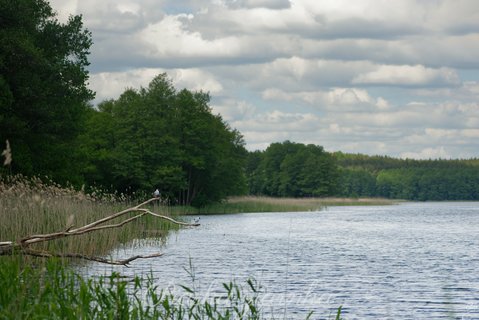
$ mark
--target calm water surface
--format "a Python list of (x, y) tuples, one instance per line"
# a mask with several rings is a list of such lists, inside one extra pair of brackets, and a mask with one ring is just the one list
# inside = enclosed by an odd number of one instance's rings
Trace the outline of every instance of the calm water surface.
[(165, 288), (177, 284), (191, 285), (191, 278), (183, 268), (189, 269), (190, 259), (194, 268), (196, 287), (206, 295), (211, 287), (220, 288), (222, 282), (236, 279), (240, 284), (252, 276), (266, 289), (263, 301), (265, 311), (273, 307), (276, 318), (296, 319), (305, 317), (308, 310), (314, 310), (314, 319), (331, 317), (337, 307), (343, 305), (343, 316), (348, 319), (479, 319), (479, 202), (464, 203), (407, 203), (391, 206), (363, 207), (333, 207), (317, 212), (293, 213), (253, 213), (229, 215), (201, 216), (201, 226), (173, 233), (163, 248), (146, 244), (120, 249), (116, 254), (121, 257), (163, 251), (165, 255), (157, 259), (132, 262), (132, 268), (115, 267), (92, 264), (88, 266), (88, 272), (98, 273), (109, 272), (113, 269), (127, 275), (138, 275), (152, 272), (160, 287)]

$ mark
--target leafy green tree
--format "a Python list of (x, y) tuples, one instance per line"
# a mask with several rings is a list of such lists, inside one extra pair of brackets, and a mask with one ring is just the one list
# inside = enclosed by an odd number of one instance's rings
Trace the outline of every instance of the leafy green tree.
[(242, 137), (237, 130), (233, 130), (217, 115), (213, 115), (208, 104), (210, 100), (209, 95), (203, 92), (197, 92), (193, 93), (185, 89), (179, 92), (176, 97), (175, 112), (173, 122), (180, 144), (182, 169), (185, 174), (187, 187), (180, 194), (179, 200), (183, 203), (191, 203), (197, 206), (201, 206), (205, 203), (220, 200), (231, 194), (243, 193), (245, 189), (245, 182), (243, 168), (246, 154)]
[(85, 179), (90, 185), (101, 184), (101, 187), (110, 191), (115, 191), (114, 187), (116, 183), (112, 169), (115, 159), (112, 152), (116, 144), (116, 137), (113, 119), (112, 109), (114, 104), (113, 100), (101, 102), (96, 109), (88, 109), (85, 115), (86, 119), (85, 124), (85, 129), (80, 137), (81, 154), (84, 160), (84, 165), (82, 169), (82, 173)]
[(86, 175), (91, 178), (96, 178), (95, 183), (111, 186), (115, 189), (127, 192), (143, 191), (150, 192), (158, 188), (164, 197), (168, 197), (173, 203), (190, 204), (200, 207), (210, 202), (221, 200), (228, 196), (245, 192), (244, 164), (246, 153), (242, 137), (236, 130), (232, 130), (219, 116), (212, 114), (209, 104), (210, 98), (208, 94), (201, 92), (191, 92), (185, 89), (177, 92), (167, 74), (160, 74), (152, 80), (148, 86), (139, 90), (128, 89), (116, 100), (107, 101), (99, 105), (98, 110), (90, 113), (88, 130), (84, 136), (85, 146), (85, 154), (89, 155)]
[(264, 176), (261, 171), (260, 166), (262, 162), (263, 156), (263, 152), (258, 150), (247, 153), (246, 165), (245, 170), (248, 188), (250, 195), (257, 195), (261, 194), (263, 182), (262, 180)]
[(92, 43), (90, 32), (84, 29), (80, 16), (73, 16), (64, 24), (58, 22), (52, 9), (47, 1), (39, 0), (0, 0), (0, 141), (10, 140), (13, 155), (12, 170), (29, 175), (38, 174), (47, 175), (61, 182), (69, 181), (79, 183), (82, 179), (79, 173), (81, 166), (81, 159), (76, 151), (79, 147), (77, 138), (83, 127), (83, 115), (87, 108), (86, 103), (93, 98), (93, 93), (86, 87), (89, 49)]
[(117, 188), (123, 191), (148, 190), (155, 190), (159, 180), (163, 181), (162, 188), (170, 190), (178, 183), (182, 183), (182, 178), (178, 176), (180, 170), (179, 159), (178, 140), (171, 132), (172, 128), (169, 121), (173, 109), (172, 104), (175, 97), (175, 91), (171, 83), (164, 75), (152, 80), (148, 88), (138, 91), (131, 89), (126, 90), (114, 104), (113, 112), (116, 144), (113, 150), (114, 162), (112, 168), (116, 181)]
[(338, 193), (340, 196), (353, 197), (372, 197), (376, 196), (376, 178), (373, 174), (366, 170), (361, 168), (341, 168), (339, 173), (340, 179), (338, 188)]
[[(288, 154), (293, 154), (297, 152), (299, 144), (288, 141), (281, 143), (273, 143), (265, 150), (262, 164), (260, 168), (264, 176), (263, 180), (262, 193), (266, 195), (275, 196), (282, 196), (281, 188), (284, 190), (287, 183), (285, 175), (286, 167), (281, 168), (282, 163)], [(280, 178), (282, 174), (284, 178)]]
[(333, 157), (325, 151), (321, 146), (311, 145), (307, 145), (286, 141), (282, 143), (273, 143), (262, 153), (257, 152), (249, 156), (251, 167), (247, 169), (250, 189), (254, 194), (262, 194), (272, 196), (297, 197), (322, 196), (331, 195), (336, 191), (338, 177), (336, 165)]

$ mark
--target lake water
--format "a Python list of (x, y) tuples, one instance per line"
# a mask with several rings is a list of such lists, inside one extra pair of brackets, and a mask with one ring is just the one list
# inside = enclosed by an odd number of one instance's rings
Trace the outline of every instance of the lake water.
[(211, 287), (221, 288), (221, 283), (234, 279), (241, 285), (248, 277), (254, 277), (266, 290), (262, 301), (265, 311), (274, 308), (274, 317), (282, 319), (304, 319), (310, 309), (314, 311), (313, 319), (333, 317), (338, 306), (343, 305), (343, 317), (349, 319), (479, 319), (479, 202), (455, 203), (406, 203), (390, 206), (344, 207), (331, 207), (319, 212), (289, 213), (252, 213), (228, 215), (201, 216), (201, 227), (180, 230), (169, 237), (166, 245), (162, 248), (149, 244), (120, 249), (116, 254), (121, 257), (162, 251), (166, 254), (160, 258), (133, 262), (130, 268), (90, 264), (87, 272), (100, 273), (114, 270), (126, 275), (153, 274), (160, 287), (164, 288), (179, 284), (191, 285), (192, 279), (184, 269), (188, 269), (191, 260), (195, 277), (195, 285), (206, 297)]

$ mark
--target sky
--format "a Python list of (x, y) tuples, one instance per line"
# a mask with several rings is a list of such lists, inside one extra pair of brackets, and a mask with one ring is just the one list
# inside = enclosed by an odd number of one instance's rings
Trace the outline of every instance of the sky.
[(418, 159), (479, 157), (479, 0), (213, 0), (209, 1), (189, 0), (51, 0), (51, 6), (57, 11), (59, 20), (66, 21), (69, 15), (82, 14), (84, 24), (92, 33), (94, 43), (91, 49), (89, 87), (97, 93), (94, 103), (118, 97), (127, 88), (146, 87), (154, 76), (166, 71), (177, 89), (203, 90), (210, 93), (212, 111), (242, 133), (248, 150), (264, 150), (272, 142), (291, 141), (324, 146), (325, 150)]

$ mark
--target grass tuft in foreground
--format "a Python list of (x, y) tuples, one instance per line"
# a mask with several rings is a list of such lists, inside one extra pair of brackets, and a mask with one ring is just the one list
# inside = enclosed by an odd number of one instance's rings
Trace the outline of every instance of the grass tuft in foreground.
[[(19, 257), (15, 259), (0, 259), (0, 319), (7, 319), (198, 319), (266, 319), (260, 304), (261, 293), (255, 281), (249, 279), (244, 287), (233, 282), (225, 283), (213, 299), (203, 299), (197, 296), (194, 290), (183, 285), (183, 293), (179, 295), (158, 288), (151, 277), (144, 279), (137, 277), (130, 279), (122, 277), (117, 273), (86, 280), (55, 260), (48, 261), (42, 268), (34, 268), (30, 265), (23, 265)], [(311, 312), (305, 319), (313, 317)], [(336, 319), (340, 319), (340, 309)]]

